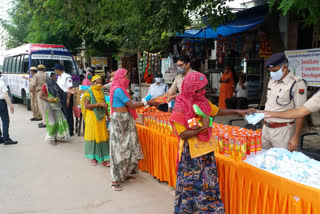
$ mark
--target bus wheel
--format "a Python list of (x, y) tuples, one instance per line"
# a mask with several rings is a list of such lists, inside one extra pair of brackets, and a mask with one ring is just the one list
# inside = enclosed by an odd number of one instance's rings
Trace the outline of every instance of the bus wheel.
[(25, 92), (24, 90), (22, 93), (22, 98), (23, 104), (27, 106), (27, 110), (29, 110), (30, 112), (31, 108), (31, 102), (29, 98), (28, 100)]
[(8, 88), (8, 95), (13, 105), (14, 104), (19, 103), (19, 99), (12, 95), (12, 94), (9, 87)]

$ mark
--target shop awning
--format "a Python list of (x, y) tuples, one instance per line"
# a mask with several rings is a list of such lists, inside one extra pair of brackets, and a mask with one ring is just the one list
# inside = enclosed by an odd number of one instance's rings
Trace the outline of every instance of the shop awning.
[(253, 18), (243, 18), (232, 21), (220, 26), (216, 29), (209, 27), (209, 26), (199, 30), (188, 30), (183, 33), (184, 34), (177, 33), (178, 38), (179, 37), (198, 38), (203, 38), (207, 39), (216, 38), (220, 35), (225, 36), (229, 36), (233, 34), (236, 34), (249, 29), (255, 26), (264, 22), (264, 17), (257, 17)]
[[(215, 29), (214, 27), (210, 26), (201, 29), (195, 30), (188, 30), (183, 33), (177, 33), (177, 37), (200, 38), (209, 39), (219, 37), (217, 35), (228, 36), (242, 32), (264, 22), (265, 18), (267, 15), (269, 6), (267, 3), (260, 5), (250, 8), (235, 13), (236, 18), (232, 21), (228, 21), (223, 24), (219, 26)], [(209, 23), (207, 17), (203, 17), (204, 23)]]

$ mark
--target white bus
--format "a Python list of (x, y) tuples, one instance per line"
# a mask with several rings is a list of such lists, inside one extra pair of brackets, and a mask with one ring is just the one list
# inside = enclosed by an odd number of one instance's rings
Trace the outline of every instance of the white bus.
[(27, 106), (28, 110), (32, 109), (31, 108), (30, 104), (29, 85), (29, 81), (22, 78), (22, 76), (30, 76), (30, 67), (36, 67), (40, 64), (44, 64), (46, 68), (46, 72), (52, 72), (54, 67), (55, 63), (59, 63), (65, 66), (65, 72), (71, 74), (75, 83), (76, 82), (80, 81), (76, 64), (71, 54), (65, 46), (61, 45), (39, 44), (27, 44), (10, 50), (5, 53), (3, 68), (3, 75), (6, 83), (8, 87), (8, 93), (13, 103), (22, 102)]

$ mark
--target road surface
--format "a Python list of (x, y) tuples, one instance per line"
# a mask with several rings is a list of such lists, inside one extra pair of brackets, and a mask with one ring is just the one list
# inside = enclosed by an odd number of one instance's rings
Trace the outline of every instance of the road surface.
[(10, 116), (10, 137), (14, 140), (20, 141), (17, 145), (0, 145), (0, 214), (97, 214), (124, 214), (128, 213), (133, 214), (166, 214), (173, 213), (174, 203), (174, 190), (165, 183), (160, 183), (149, 174), (141, 172), (137, 177), (137, 181), (123, 184), (123, 191), (117, 193), (111, 189), (111, 181), (109, 169), (101, 165), (95, 166), (91, 166), (89, 161), (84, 156), (84, 152), (83, 137), (73, 136), (69, 142), (60, 144), (56, 146), (52, 146), (44, 141), (45, 135), (45, 129), (41, 129), (37, 127), (37, 122), (33, 122), (29, 120), (32, 115), (22, 104), (15, 104), (15, 113)]

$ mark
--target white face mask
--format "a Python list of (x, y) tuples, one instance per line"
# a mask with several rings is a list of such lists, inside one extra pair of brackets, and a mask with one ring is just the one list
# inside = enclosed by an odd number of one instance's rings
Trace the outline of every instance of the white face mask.
[(271, 78), (277, 81), (280, 80), (283, 75), (282, 68), (282, 66), (278, 71), (274, 72), (270, 72), (270, 74)]
[(155, 82), (157, 83), (161, 83), (162, 82), (162, 78), (157, 78), (159, 77), (155, 78)]

